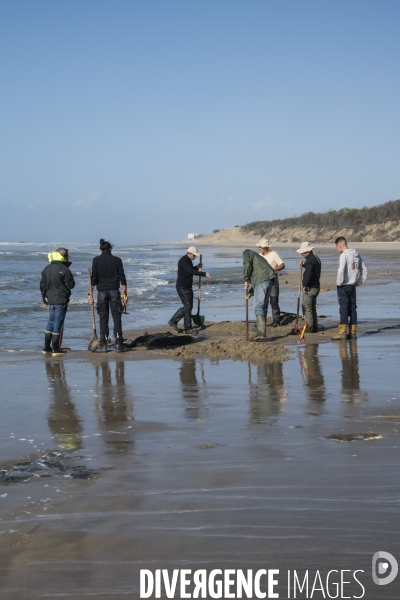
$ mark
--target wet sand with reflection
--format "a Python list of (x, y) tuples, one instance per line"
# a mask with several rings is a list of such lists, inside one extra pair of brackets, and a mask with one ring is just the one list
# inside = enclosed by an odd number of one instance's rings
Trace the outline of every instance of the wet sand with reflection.
[[(327, 336), (311, 336), (302, 347), (286, 342), (293, 351), (290, 360), (254, 363), (196, 357), (180, 360), (147, 353), (101, 356), (73, 353), (65, 360), (9, 359), (0, 369), (3, 394), (6, 399), (1, 424), (2, 468), (52, 452), (60, 452), (60, 461), (90, 469), (96, 474), (85, 480), (74, 479), (69, 473), (54, 471), (21, 483), (0, 486), (0, 589), (2, 598), (139, 598), (139, 568), (178, 568), (305, 569), (364, 569), (365, 598), (398, 599), (400, 589), (397, 581), (386, 588), (374, 587), (370, 575), (372, 554), (382, 549), (399, 557), (400, 547), (397, 530), (400, 483), (398, 478), (400, 399), (396, 377), (400, 342), (395, 328), (344, 343), (332, 343)], [(326, 439), (330, 435), (362, 432), (378, 432), (382, 439), (345, 443)], [(361, 593), (359, 586), (347, 586), (348, 595)], [(369, 331), (378, 330), (383, 323), (369, 324)], [(283, 583), (278, 589), (285, 598)]]

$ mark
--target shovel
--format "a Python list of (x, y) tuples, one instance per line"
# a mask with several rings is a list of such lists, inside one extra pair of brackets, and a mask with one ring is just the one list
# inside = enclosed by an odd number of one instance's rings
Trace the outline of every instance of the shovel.
[(64, 322), (63, 325), (61, 327), (59, 339), (59, 345), (60, 349), (65, 350), (71, 350), (71, 348), (67, 347), (63, 347), (62, 344), (63, 337), (64, 331)]
[(248, 306), (248, 299), (246, 296), (246, 341), (249, 341), (249, 320), (248, 315), (249, 317)]
[[(193, 315), (192, 314), (192, 319), (195, 325), (199, 326), (203, 326), (205, 321), (205, 317), (199, 314), (200, 313), (201, 293), (201, 281), (202, 277), (200, 276), (199, 275), (198, 292), (198, 309), (197, 314)], [(200, 264), (202, 264), (202, 255), (200, 255)]]
[[(94, 309), (94, 304), (91, 304), (92, 323), (93, 333), (93, 337), (88, 346), (88, 351), (94, 352), (99, 345), (100, 341), (97, 335), (96, 329), (96, 325)], [(92, 283), (91, 272), (88, 268), (89, 290), (89, 297), (91, 301), (93, 297), (92, 294)]]
[(291, 330), (290, 334), (297, 335), (302, 333), (302, 329), (298, 325), (300, 307), (300, 303), (302, 284), (302, 267), (300, 264), (300, 269), (299, 288), (298, 292), (297, 309), (295, 325), (295, 327)]

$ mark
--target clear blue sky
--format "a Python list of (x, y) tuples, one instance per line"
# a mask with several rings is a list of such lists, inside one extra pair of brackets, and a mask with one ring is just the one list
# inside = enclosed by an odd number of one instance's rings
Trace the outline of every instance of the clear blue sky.
[(0, 3), (0, 181), (0, 241), (96, 241), (100, 236), (122, 243), (172, 241), (186, 237), (187, 232), (203, 233), (255, 220), (292, 216), (309, 210), (318, 211), (349, 206), (372, 205), (399, 198), (400, 1), (316, 0), (10, 0)]

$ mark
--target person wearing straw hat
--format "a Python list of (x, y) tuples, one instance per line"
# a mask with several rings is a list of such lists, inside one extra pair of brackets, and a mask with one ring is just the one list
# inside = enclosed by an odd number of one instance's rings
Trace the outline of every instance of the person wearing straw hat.
[(310, 333), (317, 333), (318, 327), (318, 321), (316, 307), (316, 303), (320, 290), (321, 261), (317, 255), (313, 252), (314, 248), (308, 241), (301, 243), (300, 247), (296, 252), (302, 255), (305, 260), (300, 260), (300, 265), (304, 268), (304, 272), (302, 280), (303, 293), (302, 300), (303, 315), (308, 325), (307, 331)]
[(200, 255), (196, 247), (192, 246), (188, 248), (187, 252), (178, 262), (178, 276), (176, 284), (177, 292), (182, 302), (183, 306), (177, 310), (168, 323), (169, 326), (179, 333), (178, 322), (184, 317), (184, 325), (185, 333), (192, 335), (197, 334), (197, 331), (192, 329), (193, 290), (193, 276), (202, 276), (211, 279), (210, 273), (202, 271), (202, 265), (193, 266), (193, 260)]
[[(276, 273), (284, 269), (285, 265), (276, 251), (271, 250), (270, 247), (269, 240), (265, 238), (261, 238), (256, 246), (258, 246), (260, 255), (266, 260)], [(277, 276), (274, 281), (270, 296), (270, 300), (273, 320), (272, 326), (275, 327), (279, 326), (280, 318), (279, 295), (279, 280)]]

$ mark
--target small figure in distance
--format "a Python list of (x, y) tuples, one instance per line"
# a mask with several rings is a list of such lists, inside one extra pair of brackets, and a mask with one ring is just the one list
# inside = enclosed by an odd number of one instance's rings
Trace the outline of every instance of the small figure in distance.
[(60, 348), (60, 335), (65, 318), (72, 289), (75, 287), (75, 282), (72, 274), (69, 268), (71, 264), (67, 248), (60, 247), (54, 252), (48, 253), (48, 259), (50, 263), (42, 272), (41, 277), (40, 288), (44, 304), (49, 308), (49, 318), (45, 332), (45, 341), (43, 351), (44, 355), (51, 355), (54, 357), (62, 357), (66, 352)]
[(337, 276), (337, 295), (339, 304), (340, 316), (340, 322), (338, 326), (338, 333), (330, 338), (336, 340), (356, 339), (357, 335), (357, 316), (356, 293), (356, 287), (364, 283), (367, 277), (367, 268), (356, 248), (348, 249), (346, 237), (340, 236), (335, 241), (336, 249), (340, 255)]
[[(112, 255), (113, 246), (102, 238), (100, 241), (100, 255), (95, 257), (92, 264), (92, 287), (97, 286), (97, 310), (100, 320), (100, 344), (95, 352), (107, 352), (107, 344), (109, 333), (109, 317), (110, 307), (113, 320), (117, 352), (124, 352), (121, 314), (122, 316), (123, 306), (121, 299), (120, 284), (122, 287), (125, 305), (128, 301), (127, 284), (122, 261), (119, 257)], [(89, 296), (88, 300), (93, 305), (94, 299)]]
[(182, 302), (183, 306), (177, 310), (168, 323), (171, 328), (178, 332), (179, 331), (178, 324), (181, 319), (184, 318), (184, 328), (186, 334), (196, 335), (197, 331), (192, 328), (193, 291), (193, 276), (201, 276), (211, 280), (210, 273), (202, 271), (202, 264), (198, 264), (197, 266), (193, 266), (193, 260), (200, 255), (196, 247), (191, 246), (185, 255), (180, 258), (178, 262), (178, 275), (176, 285), (177, 292)]
[(320, 292), (321, 261), (314, 251), (314, 248), (308, 241), (301, 243), (300, 247), (296, 252), (302, 255), (305, 260), (300, 260), (300, 266), (304, 267), (304, 272), (302, 280), (303, 291), (302, 302), (303, 315), (308, 325), (307, 333), (317, 333), (318, 329), (318, 320), (316, 307), (317, 298)]

